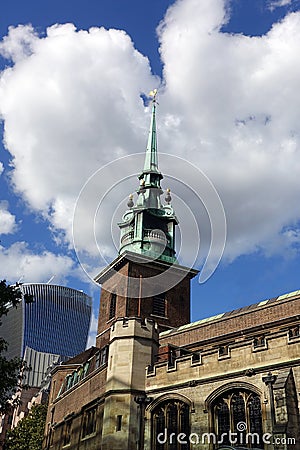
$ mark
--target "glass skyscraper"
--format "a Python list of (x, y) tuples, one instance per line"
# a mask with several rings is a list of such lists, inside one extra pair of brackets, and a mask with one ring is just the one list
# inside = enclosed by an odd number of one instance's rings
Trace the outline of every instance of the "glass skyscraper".
[[(20, 286), (23, 296), (21, 303), (17, 308), (10, 308), (8, 315), (3, 317), (3, 323), (1, 327), (1, 335), (9, 344), (7, 355), (8, 359), (16, 356), (23, 357), (32, 368), (32, 372), (28, 374), (35, 386), (39, 385), (48, 366), (52, 363), (72, 357), (85, 350), (88, 337), (92, 306), (91, 298), (83, 292), (67, 287), (57, 285), (38, 283), (25, 283)], [(25, 293), (32, 297), (33, 302), (26, 302), (24, 298)]]

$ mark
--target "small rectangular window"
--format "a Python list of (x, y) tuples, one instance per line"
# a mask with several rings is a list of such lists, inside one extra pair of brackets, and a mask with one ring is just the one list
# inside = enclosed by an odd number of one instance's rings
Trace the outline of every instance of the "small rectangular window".
[(122, 415), (117, 415), (117, 420), (116, 431), (121, 431), (122, 425)]
[(96, 369), (103, 366), (107, 364), (108, 358), (108, 346), (106, 346), (100, 350), (99, 351), (96, 357), (95, 368)]
[(95, 369), (97, 369), (100, 365), (101, 354), (100, 350), (99, 350), (96, 356), (95, 363)]
[(166, 316), (166, 302), (164, 293), (159, 295), (153, 297), (153, 315), (164, 317)]
[(105, 346), (101, 351), (100, 367), (101, 366), (102, 366), (106, 364), (107, 364), (108, 356), (108, 346)]
[(288, 334), (289, 340), (291, 340), (296, 339), (300, 337), (299, 326), (300, 325), (296, 325), (296, 326), (289, 328)]
[(110, 319), (114, 318), (116, 314), (116, 297), (117, 297), (115, 293), (112, 293), (111, 296), (110, 301), (109, 318)]
[(256, 336), (253, 341), (253, 345), (254, 349), (264, 347), (266, 346), (266, 341), (264, 335), (260, 335), (262, 336)]
[(223, 345), (221, 346), (220, 346), (218, 351), (219, 355), (219, 359), (221, 357), (229, 356), (229, 346), (227, 345)]

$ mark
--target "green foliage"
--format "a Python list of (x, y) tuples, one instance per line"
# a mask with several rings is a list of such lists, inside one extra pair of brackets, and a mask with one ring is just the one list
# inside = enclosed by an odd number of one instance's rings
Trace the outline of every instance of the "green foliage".
[[(4, 339), (0, 337), (0, 375), (1, 373), (0, 382), (0, 413), (5, 412), (18, 403), (18, 399), (11, 401), (12, 395), (16, 393), (20, 388), (23, 378), (22, 374), (29, 369), (20, 358), (14, 358), (9, 361), (3, 353), (8, 349), (8, 344)], [(17, 307), (21, 300), (22, 294), (18, 284), (14, 286), (7, 285), (6, 281), (2, 280), (0, 283), (0, 327), (2, 324), (1, 317), (7, 314), (9, 310), (8, 306)], [(1, 334), (1, 327), (0, 332)]]
[(41, 450), (44, 436), (44, 432), (46, 420), (47, 409), (47, 405), (34, 405), (27, 416), (19, 421), (16, 427), (12, 430), (7, 433), (5, 445), (5, 449), (10, 450)]
[(0, 325), (2, 324), (1, 319), (2, 315), (7, 315), (8, 311), (8, 304), (12, 304), (13, 307), (17, 307), (18, 303), (19, 304), (22, 297), (22, 294), (18, 284), (14, 286), (7, 285), (6, 280), (2, 280), (1, 282), (0, 280)]

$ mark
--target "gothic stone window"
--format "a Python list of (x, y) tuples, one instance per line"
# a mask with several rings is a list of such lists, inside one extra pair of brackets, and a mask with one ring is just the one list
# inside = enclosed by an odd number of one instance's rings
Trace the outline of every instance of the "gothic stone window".
[(116, 313), (116, 297), (117, 297), (115, 293), (112, 293), (110, 299), (110, 304), (109, 315), (109, 319), (111, 319), (115, 317)]
[[(224, 445), (237, 445), (252, 448), (263, 448), (262, 433), (262, 418), (260, 397), (255, 393), (248, 391), (236, 389), (229, 391), (218, 398), (213, 405), (213, 419), (215, 434), (217, 438), (219, 446)], [(238, 438), (238, 444), (231, 441)], [(238, 433), (235, 435), (230, 438), (230, 433)]]
[[(190, 450), (189, 441), (190, 428), (189, 407), (186, 403), (179, 400), (171, 399), (160, 403), (153, 411), (152, 416), (152, 443), (151, 450)], [(180, 433), (185, 433), (186, 438), (179, 438), (179, 440), (188, 442), (186, 443), (180, 443), (177, 439)]]
[(96, 432), (96, 417), (97, 407), (94, 407), (89, 409), (84, 412), (83, 422), (82, 433), (82, 438), (84, 438), (93, 434)]

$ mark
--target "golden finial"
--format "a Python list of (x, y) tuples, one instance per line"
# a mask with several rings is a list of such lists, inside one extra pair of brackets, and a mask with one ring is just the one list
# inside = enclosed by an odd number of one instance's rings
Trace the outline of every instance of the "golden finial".
[(152, 97), (152, 102), (155, 103), (156, 103), (157, 89), (153, 89), (155, 90), (151, 90), (149, 94), (150, 97)]

